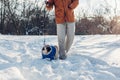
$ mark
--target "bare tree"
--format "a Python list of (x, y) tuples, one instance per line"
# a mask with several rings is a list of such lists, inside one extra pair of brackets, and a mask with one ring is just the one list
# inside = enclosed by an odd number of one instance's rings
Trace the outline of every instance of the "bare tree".
[[(48, 16), (49, 14), (50, 13), (45, 10), (45, 6), (43, 5), (44, 3), (42, 1), (36, 0), (32, 2), (31, 2), (28, 0), (22, 0), (24, 1), (20, 3), (18, 0), (0, 0), (0, 33), (9, 34), (13, 34), (17, 35), (22, 34), (26, 34), (27, 30), (29, 33), (31, 30), (31, 34), (39, 34), (40, 31), (41, 33), (41, 31), (43, 27), (43, 26), (42, 26), (44, 22), (48, 24), (44, 25), (46, 26), (46, 33), (50, 33), (50, 31), (53, 31), (50, 27), (48, 27), (49, 21), (49, 17)], [(55, 25), (51, 24), (53, 23), (55, 24), (53, 19), (53, 21), (49, 26), (53, 26), (55, 27)], [(44, 15), (45, 12), (45, 17)], [(55, 31), (57, 30), (53, 30)], [(39, 4), (40, 3), (42, 4)], [(35, 31), (36, 30), (38, 31)]]
[(4, 24), (5, 18), (5, 3), (4, 5), (5, 1), (6, 0), (2, 0), (0, 1), (1, 5), (1, 22), (0, 29), (1, 27), (0, 32), (3, 33)]

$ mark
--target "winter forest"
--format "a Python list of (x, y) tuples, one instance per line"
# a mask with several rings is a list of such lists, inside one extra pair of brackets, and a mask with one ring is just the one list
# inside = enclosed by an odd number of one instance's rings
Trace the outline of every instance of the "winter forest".
[[(41, 35), (45, 34), (52, 35), (56, 35), (56, 27), (54, 13), (54, 9), (51, 11), (47, 11), (45, 8), (44, 0), (0, 0), (0, 32), (1, 34), (18, 35)], [(120, 6), (120, 1), (118, 0), (83, 0), (85, 1), (80, 0), (79, 2), (79, 6), (75, 9), (76, 25), (76, 35), (81, 35), (100, 34), (119, 34), (120, 32), (120, 9), (119, 4)]]

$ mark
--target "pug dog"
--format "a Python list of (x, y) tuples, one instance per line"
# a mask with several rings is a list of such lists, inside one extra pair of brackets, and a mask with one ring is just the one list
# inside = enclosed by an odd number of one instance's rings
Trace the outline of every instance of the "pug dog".
[(42, 49), (42, 59), (54, 60), (58, 59), (58, 47), (54, 45), (55, 46), (48, 45), (44, 45)]

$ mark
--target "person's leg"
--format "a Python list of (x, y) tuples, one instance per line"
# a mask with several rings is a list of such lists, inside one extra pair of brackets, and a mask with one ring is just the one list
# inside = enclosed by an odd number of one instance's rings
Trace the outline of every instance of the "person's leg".
[(66, 24), (57, 24), (57, 34), (58, 38), (59, 52), (59, 58), (61, 59), (65, 59), (66, 58), (65, 47), (65, 42), (66, 28)]
[(74, 39), (75, 31), (75, 22), (71, 23), (67, 23), (67, 30), (66, 43), (65, 47), (66, 51), (66, 54), (68, 52), (71, 47), (72, 44)]

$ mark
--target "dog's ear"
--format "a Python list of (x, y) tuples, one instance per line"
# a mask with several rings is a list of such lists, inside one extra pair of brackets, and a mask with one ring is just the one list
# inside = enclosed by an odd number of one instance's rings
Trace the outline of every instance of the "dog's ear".
[(46, 49), (44, 48), (43, 46), (42, 51)]
[(48, 52), (51, 50), (50, 46), (49, 46), (46, 48)]

